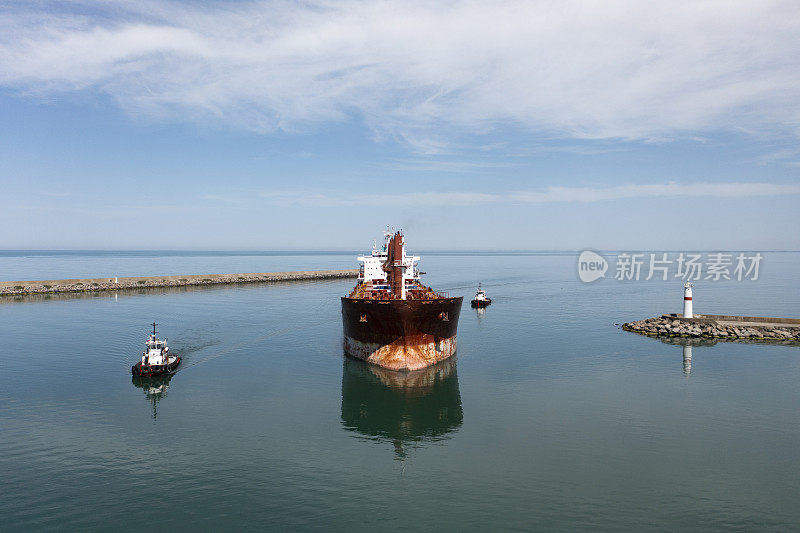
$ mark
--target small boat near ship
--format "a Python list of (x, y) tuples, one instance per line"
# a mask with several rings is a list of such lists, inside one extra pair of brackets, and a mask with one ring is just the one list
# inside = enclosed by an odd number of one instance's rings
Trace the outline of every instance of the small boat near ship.
[(475, 297), (471, 302), (471, 306), (474, 308), (481, 308), (486, 307), (492, 303), (492, 300), (486, 296), (486, 292), (482, 288), (480, 283), (475, 296)]
[(132, 370), (132, 375), (146, 377), (157, 376), (173, 373), (180, 363), (181, 357), (170, 355), (166, 337), (164, 340), (157, 338), (156, 323), (152, 323), (153, 331), (148, 337), (145, 350), (140, 361), (133, 365)]

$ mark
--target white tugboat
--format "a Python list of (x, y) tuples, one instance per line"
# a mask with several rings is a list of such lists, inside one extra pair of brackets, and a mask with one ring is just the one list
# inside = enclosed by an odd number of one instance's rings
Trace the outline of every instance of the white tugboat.
[(132, 368), (132, 373), (136, 376), (154, 376), (172, 373), (180, 363), (181, 357), (170, 355), (166, 337), (162, 340), (157, 338), (156, 333), (156, 328), (157, 324), (153, 322), (153, 332), (149, 336), (146, 342), (146, 349), (140, 361), (135, 364)]
[(491, 304), (492, 300), (486, 296), (486, 292), (482, 288), (480, 283), (475, 296), (475, 297), (471, 302), (471, 306), (475, 308), (480, 308), (485, 307)]

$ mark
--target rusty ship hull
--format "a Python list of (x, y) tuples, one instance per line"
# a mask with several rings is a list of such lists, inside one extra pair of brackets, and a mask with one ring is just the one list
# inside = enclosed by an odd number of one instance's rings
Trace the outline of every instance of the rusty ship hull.
[(344, 338), (344, 351), (351, 356), (393, 370), (417, 370), (428, 367), (455, 354), (457, 345), (456, 338), (457, 328), (463, 297), (446, 297), (422, 300), (370, 299), (341, 297)]

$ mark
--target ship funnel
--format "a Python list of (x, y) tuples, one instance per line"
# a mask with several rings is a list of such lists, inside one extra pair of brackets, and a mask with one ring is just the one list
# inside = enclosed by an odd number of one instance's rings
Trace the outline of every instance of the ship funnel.
[(387, 259), (383, 265), (383, 269), (387, 274), (387, 280), (392, 292), (392, 298), (399, 299), (405, 299), (404, 264), (405, 260), (404, 245), (404, 240), (400, 231), (397, 231), (391, 238), (388, 243), (387, 250)]

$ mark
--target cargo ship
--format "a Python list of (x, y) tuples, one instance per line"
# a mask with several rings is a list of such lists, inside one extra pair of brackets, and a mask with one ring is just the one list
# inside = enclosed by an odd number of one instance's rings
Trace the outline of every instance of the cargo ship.
[(387, 230), (383, 246), (379, 249), (375, 244), (371, 254), (357, 258), (361, 264), (357, 283), (349, 295), (341, 298), (344, 336), (344, 350), (348, 355), (389, 369), (407, 371), (423, 369), (452, 356), (457, 350), (456, 334), (463, 297), (452, 297), (422, 284), (418, 267), (420, 257), (406, 254), (403, 232)]

